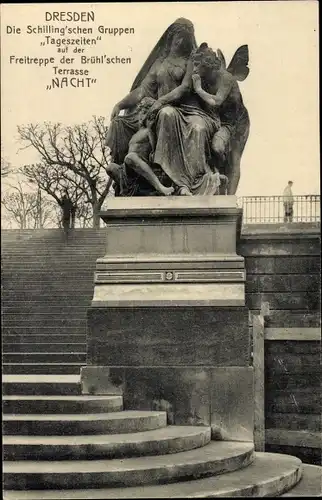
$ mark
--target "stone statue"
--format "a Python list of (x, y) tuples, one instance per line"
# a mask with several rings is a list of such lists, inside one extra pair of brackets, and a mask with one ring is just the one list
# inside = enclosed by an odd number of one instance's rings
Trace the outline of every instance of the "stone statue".
[[(219, 57), (204, 43), (197, 49), (193, 25), (189, 20), (180, 18), (165, 31), (135, 79), (131, 92), (114, 107), (106, 144), (111, 148), (113, 162), (108, 167), (108, 172), (115, 181), (115, 194), (123, 196), (137, 196), (156, 194), (192, 195), (219, 194), (221, 183), (228, 194), (237, 189), (240, 157), (247, 139), (249, 124), (247, 112), (244, 108), (236, 80), (248, 70), (243, 47), (238, 50), (227, 70), (221, 52)], [(247, 118), (248, 127), (240, 142), (241, 131), (240, 120), (240, 109)], [(140, 119), (141, 103), (150, 98), (150, 107)], [(229, 180), (228, 189), (224, 180), (226, 174)], [(126, 110), (122, 117), (118, 114), (121, 110)], [(241, 124), (247, 122), (242, 116)]]
[(229, 183), (227, 190), (228, 194), (235, 194), (237, 189), (240, 176), (240, 162), (243, 151), (248, 138), (250, 125), (248, 112), (244, 105), (237, 81), (243, 81), (248, 75), (249, 71), (248, 64), (249, 58), (247, 45), (241, 46), (236, 52), (227, 70), (224, 57), (220, 49), (217, 50), (218, 55), (204, 42), (194, 54), (193, 87), (195, 91), (205, 103), (217, 109), (220, 118), (221, 126), (212, 139), (212, 157), (210, 161), (221, 171), (227, 175)]

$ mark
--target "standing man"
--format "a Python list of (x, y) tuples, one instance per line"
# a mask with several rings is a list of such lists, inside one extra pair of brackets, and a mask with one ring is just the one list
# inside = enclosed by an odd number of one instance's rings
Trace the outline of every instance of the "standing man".
[(292, 191), (292, 187), (293, 183), (292, 181), (288, 181), (288, 184), (284, 190), (283, 194), (284, 214), (284, 221), (285, 223), (294, 221), (293, 220), (293, 209), (294, 199)]
[(70, 197), (67, 189), (65, 189), (65, 192), (61, 200), (60, 205), (62, 209), (62, 222), (64, 231), (66, 235), (71, 227), (72, 227), (73, 217), (73, 203)]

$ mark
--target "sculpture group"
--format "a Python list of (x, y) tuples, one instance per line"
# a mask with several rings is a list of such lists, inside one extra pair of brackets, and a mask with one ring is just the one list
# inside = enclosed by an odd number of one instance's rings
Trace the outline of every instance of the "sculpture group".
[(112, 161), (107, 170), (113, 179), (115, 196), (176, 195), (198, 195), (235, 194), (240, 176), (240, 161), (249, 133), (249, 118), (237, 82), (245, 79), (249, 73), (247, 44), (238, 49), (227, 68), (224, 56), (219, 49), (215, 52), (204, 42), (197, 48), (193, 25), (188, 19), (179, 18), (164, 33), (142, 67), (133, 84), (130, 93), (113, 108), (106, 144), (111, 148)]

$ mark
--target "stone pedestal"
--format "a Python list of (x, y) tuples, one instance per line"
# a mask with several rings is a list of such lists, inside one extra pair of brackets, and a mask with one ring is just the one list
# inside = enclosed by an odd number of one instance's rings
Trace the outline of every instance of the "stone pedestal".
[(248, 319), (248, 311), (245, 306), (245, 278), (244, 259), (236, 253), (236, 245), (240, 232), (242, 214), (234, 196), (207, 196), (203, 197), (175, 197), (113, 198), (101, 216), (106, 224), (106, 255), (97, 260), (93, 300), (88, 313), (88, 340), (87, 367), (82, 369), (83, 392), (92, 394), (123, 393), (125, 409), (167, 409), (170, 424), (212, 424), (215, 437), (229, 439), (252, 440), (253, 427), (252, 414), (252, 370), (250, 366), (250, 345)]
[(236, 208), (236, 200), (234, 196), (204, 197), (173, 197), (117, 198), (111, 199), (109, 209), (100, 215), (107, 226), (106, 256), (97, 260), (94, 295), (92, 303), (92, 307), (119, 307), (210, 306), (245, 306), (244, 280), (245, 282), (244, 259), (236, 254), (236, 239), (240, 232), (241, 211)]

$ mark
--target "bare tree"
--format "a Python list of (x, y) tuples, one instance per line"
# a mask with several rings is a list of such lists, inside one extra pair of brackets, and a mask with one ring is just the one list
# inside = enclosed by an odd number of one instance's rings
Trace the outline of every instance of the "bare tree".
[(80, 227), (84, 228), (89, 227), (91, 227), (93, 218), (92, 206), (87, 202), (83, 200), (82, 199), (82, 203), (77, 204), (76, 215), (76, 219), (79, 221)]
[(11, 217), (18, 225), (20, 229), (25, 229), (29, 227), (30, 219), (35, 212), (37, 203), (37, 194), (33, 192), (25, 192), (20, 181), (17, 181), (17, 184), (13, 186), (10, 184), (11, 191), (6, 192), (2, 198), (1, 202), (3, 206), (7, 212)]
[(59, 212), (58, 219), (60, 228), (62, 221), (63, 197), (67, 194), (74, 208), (75, 214), (80, 223), (81, 227), (89, 227), (93, 219), (90, 199), (87, 195), (86, 182), (83, 178), (63, 166), (57, 165), (48, 165), (45, 163), (37, 163), (39, 164), (26, 165), (19, 170), (28, 180), (31, 184), (35, 184), (53, 198), (59, 208)]
[(1, 155), (1, 176), (2, 178), (6, 177), (12, 172), (12, 168), (10, 162), (3, 157)]
[[(107, 130), (103, 117), (94, 117), (90, 122), (79, 125), (73, 126), (64, 126), (60, 123), (54, 124), (47, 122), (43, 124), (19, 126), (18, 131), (20, 138), (25, 148), (33, 147), (37, 150), (42, 160), (40, 164), (28, 166), (22, 169), (29, 180), (33, 179), (40, 187), (55, 197), (49, 190), (56, 191), (62, 182), (77, 185), (92, 208), (93, 220), (93, 227), (100, 227), (99, 211), (112, 185), (112, 181), (106, 173), (106, 168), (110, 160), (109, 149), (106, 145), (105, 139)], [(39, 184), (39, 170), (43, 169), (41, 175), (43, 184)], [(45, 173), (47, 173), (47, 180), (45, 181)], [(56, 189), (51, 187), (56, 183)]]
[(58, 226), (56, 219), (56, 203), (52, 200), (47, 197), (45, 197), (39, 188), (37, 193), (38, 194), (34, 193), (36, 201), (28, 217), (30, 221), (29, 226), (35, 228), (42, 228), (50, 226)]

